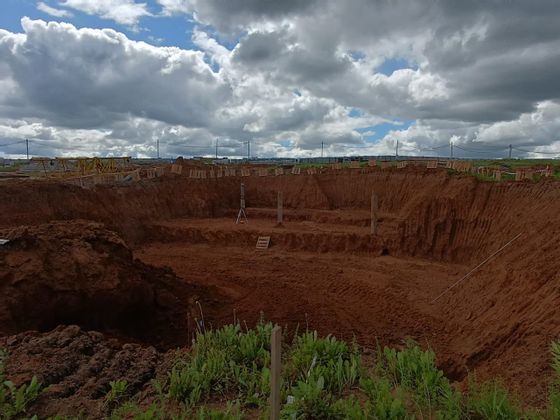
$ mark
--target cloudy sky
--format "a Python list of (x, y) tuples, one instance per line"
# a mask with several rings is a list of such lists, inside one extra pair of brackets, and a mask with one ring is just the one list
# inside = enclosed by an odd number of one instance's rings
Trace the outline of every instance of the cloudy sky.
[(482, 157), (507, 156), (509, 144), (513, 145), (513, 156), (550, 157), (560, 151), (560, 1), (556, 0), (281, 0), (0, 0), (0, 157), (24, 157), (26, 137), (33, 156), (74, 156), (79, 155), (155, 157), (158, 139), (162, 157), (214, 155), (217, 142), (219, 156), (243, 156), (250, 141), (252, 156), (319, 157), (323, 146), (325, 156), (393, 154), (398, 140), (400, 155), (448, 155), (451, 141), (456, 156)]

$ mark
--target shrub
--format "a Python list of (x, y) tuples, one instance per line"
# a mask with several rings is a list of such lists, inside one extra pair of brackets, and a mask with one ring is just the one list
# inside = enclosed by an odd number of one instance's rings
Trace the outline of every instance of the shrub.
[(117, 380), (110, 382), (110, 389), (105, 398), (106, 402), (110, 404), (117, 404), (127, 396), (129, 385), (126, 380)]
[(553, 341), (551, 344), (551, 349), (552, 359), (551, 366), (553, 370), (554, 375), (549, 396), (549, 417), (553, 419), (560, 419), (560, 341)]
[(270, 373), (269, 369), (270, 359), (270, 350), (269, 346), (272, 324), (260, 323), (255, 329), (242, 332), (239, 324), (232, 325), (198, 334), (190, 353), (178, 358), (170, 373), (169, 395), (174, 398), (190, 405), (195, 405), (202, 399), (216, 394), (225, 396), (226, 393), (234, 392), (248, 404), (261, 406), (265, 402), (269, 392)]
[(356, 344), (351, 350), (346, 342), (338, 341), (335, 337), (329, 336), (319, 339), (316, 331), (304, 333), (295, 340), (294, 346), (289, 355), (289, 361), (285, 368), (285, 376), (289, 383), (305, 381), (312, 378), (316, 381), (322, 377), (325, 391), (339, 393), (347, 387), (355, 385), (359, 382), (361, 367), (361, 357)]
[(497, 382), (493, 381), (480, 384), (472, 382), (470, 384), (467, 406), (468, 414), (472, 417), (492, 420), (511, 419), (518, 419), (522, 417), (521, 412), (516, 405), (510, 398), (507, 391)]
[(375, 380), (371, 378), (366, 378), (361, 381), (361, 386), (369, 399), (366, 405), (366, 410), (371, 417), (378, 419), (389, 419), (394, 420), (407, 418), (406, 408), (404, 402), (398, 393), (395, 397), (392, 392), (392, 387), (389, 381), (384, 378), (379, 378)]

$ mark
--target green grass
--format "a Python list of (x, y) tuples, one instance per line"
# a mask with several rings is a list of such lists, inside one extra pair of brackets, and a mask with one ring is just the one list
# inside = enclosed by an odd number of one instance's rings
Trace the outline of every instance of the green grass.
[[(401, 348), (379, 348), (376, 354), (364, 360), (356, 344), (338, 340), (331, 336), (321, 337), (315, 332), (306, 331), (302, 334), (294, 334), (293, 340), (283, 339), (281, 397), (283, 402), (281, 414), (282, 419), (504, 419), (534, 418), (560, 419), (560, 341), (551, 344), (553, 379), (550, 388), (548, 408), (539, 413), (527, 410), (497, 381), (479, 383), (470, 376), (468, 390), (460, 392), (436, 365), (436, 356), (431, 349), (423, 349), (415, 341), (407, 340)], [(105, 400), (107, 417), (113, 419), (216, 419), (236, 420), (250, 417), (269, 418), (270, 356), (270, 338), (273, 324), (261, 322), (253, 329), (244, 329), (238, 324), (199, 333), (190, 349), (179, 351), (174, 364), (163, 382), (152, 382), (148, 398), (130, 394), (127, 382), (123, 380), (112, 381)], [(17, 389), (10, 385), (3, 385), (1, 397), (1, 420), (27, 414), (26, 410), (38, 395), (41, 386), (34, 380)]]
[[(512, 173), (519, 169), (527, 169), (532, 168), (537, 169), (543, 169), (548, 165), (552, 170), (552, 177), (556, 179), (560, 177), (560, 160), (552, 159), (497, 159), (493, 160), (471, 160), (474, 168), (487, 167), (495, 169), (499, 169), (503, 171)], [(481, 181), (490, 182), (501, 182), (495, 180), (493, 175), (486, 175), (475, 173), (463, 173), (448, 169), (448, 173), (451, 175), (463, 174), (467, 176), (473, 176)], [(502, 172), (501, 181), (511, 181), (515, 180), (515, 175)], [(536, 174), (531, 181), (537, 182), (541, 180), (543, 176)]]
[(10, 166), (0, 166), (0, 172), (14, 172), (18, 171), (21, 167), (27, 164), (27, 162), (25, 161), (20, 161), (22, 162), (17, 162)]
[(6, 352), (0, 349), (0, 420), (6, 420), (23, 417), (27, 412), (28, 407), (37, 399), (41, 391), (41, 385), (35, 375), (30, 382), (17, 387), (10, 381), (5, 378), (5, 362), (8, 356)]
[(512, 169), (532, 167), (545, 167), (548, 165), (552, 167), (559, 168), (560, 166), (560, 159), (495, 159), (493, 160), (472, 160), (474, 166), (483, 166), (506, 167)]

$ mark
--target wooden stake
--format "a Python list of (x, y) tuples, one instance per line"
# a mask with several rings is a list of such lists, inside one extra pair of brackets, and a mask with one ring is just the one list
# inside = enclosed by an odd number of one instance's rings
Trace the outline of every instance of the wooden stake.
[(278, 193), (277, 206), (277, 223), (278, 225), (282, 225), (283, 221), (283, 194), (280, 190)]
[(369, 232), (373, 235), (377, 235), (377, 219), (378, 203), (378, 199), (377, 194), (373, 193), (372, 192), (371, 199), (371, 232)]
[(277, 325), (272, 329), (271, 340), (271, 392), (270, 396), (271, 410), (271, 420), (280, 420), (281, 396), (280, 397), (281, 366), (281, 327)]

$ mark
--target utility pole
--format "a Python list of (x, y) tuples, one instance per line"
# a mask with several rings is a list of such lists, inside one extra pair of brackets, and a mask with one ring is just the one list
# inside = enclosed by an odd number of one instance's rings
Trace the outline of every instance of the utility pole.
[(396, 143), (396, 147), (395, 156), (398, 157), (398, 152), (399, 142), (397, 138)]
[(450, 158), (453, 159), (453, 143), (451, 140), (450, 145)]
[(26, 147), (27, 159), (29, 162), (29, 141), (30, 140), (26, 139)]
[(160, 155), (160, 149), (159, 144), (160, 146), (160, 141), (158, 137), (157, 140), (157, 158), (159, 161)]
[(250, 140), (248, 140), (247, 143), (247, 158), (249, 161), (250, 157)]
[(324, 146), (324, 141), (322, 141), (321, 144), (321, 158), (323, 158)]
[(215, 143), (215, 158), (218, 159), (218, 138), (216, 138)]
[(513, 158), (512, 157), (512, 146), (510, 143), (509, 148), (509, 159)]

